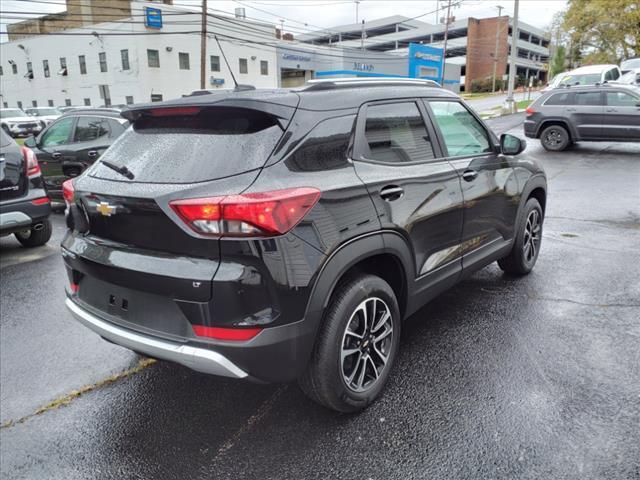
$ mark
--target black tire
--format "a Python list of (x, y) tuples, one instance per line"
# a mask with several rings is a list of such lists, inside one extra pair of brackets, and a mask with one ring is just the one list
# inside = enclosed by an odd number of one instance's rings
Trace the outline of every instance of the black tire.
[[(350, 413), (360, 411), (372, 403), (382, 392), (393, 366), (399, 343), (401, 321), (397, 300), (391, 287), (382, 279), (374, 275), (361, 274), (351, 277), (337, 286), (325, 313), (322, 324), (319, 330), (311, 359), (303, 375), (299, 380), (299, 384), (304, 393), (314, 401), (328, 408), (341, 412)], [(356, 324), (361, 324), (366, 334), (366, 322), (361, 321), (363, 304), (372, 311), (375, 307), (380, 314), (380, 320), (376, 323), (381, 324), (383, 317), (389, 318), (382, 326), (385, 330), (379, 334), (379, 338), (391, 329), (391, 333), (386, 333), (385, 340), (376, 340), (373, 332), (361, 342), (346, 329)], [(350, 362), (353, 367), (351, 376), (369, 378), (369, 387), (361, 380), (364, 390), (355, 392), (357, 379), (348, 385), (345, 370)], [(360, 349), (357, 353), (341, 358), (341, 354), (347, 347)], [(387, 360), (376, 367), (376, 361), (381, 361), (383, 357), (379, 352), (387, 353)], [(383, 314), (386, 307), (390, 317)], [(357, 347), (349, 342), (359, 343)], [(374, 379), (374, 373), (378, 376)]]
[(560, 125), (551, 125), (543, 130), (540, 136), (541, 145), (548, 151), (560, 151), (564, 150), (572, 143), (570, 135), (566, 128)]
[[(530, 198), (526, 202), (516, 226), (517, 230), (513, 247), (508, 256), (498, 260), (498, 264), (504, 272), (512, 275), (525, 275), (531, 272), (534, 267), (538, 257), (541, 245), (544, 214), (538, 200), (534, 198)], [(529, 226), (533, 223), (533, 216), (537, 216), (537, 227), (531, 227), (535, 230), (533, 238), (531, 236)]]
[(37, 230), (32, 227), (31, 229), (24, 232), (19, 232), (15, 233), (16, 239), (25, 247), (34, 247), (41, 246), (47, 243), (51, 237), (52, 233), (52, 226), (50, 221), (48, 218), (42, 222), (43, 228)]

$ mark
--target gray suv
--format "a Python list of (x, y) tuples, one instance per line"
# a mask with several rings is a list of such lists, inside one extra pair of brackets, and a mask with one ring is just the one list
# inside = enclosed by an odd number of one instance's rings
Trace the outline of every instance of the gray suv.
[(574, 142), (589, 141), (640, 142), (640, 89), (634, 86), (606, 84), (591, 86), (558, 88), (544, 94), (534, 101), (526, 110), (527, 115), (524, 125), (525, 136), (532, 138), (539, 138), (544, 148), (551, 151), (562, 151)]

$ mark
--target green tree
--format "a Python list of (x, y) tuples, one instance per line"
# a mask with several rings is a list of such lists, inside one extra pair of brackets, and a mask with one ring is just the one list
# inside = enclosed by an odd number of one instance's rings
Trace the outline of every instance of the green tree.
[(558, 45), (555, 50), (550, 66), (550, 78), (551, 78), (565, 70), (566, 56), (566, 48), (562, 45)]
[(582, 59), (582, 63), (618, 63), (622, 59), (640, 55), (640, 3), (636, 0), (569, 0), (567, 9), (564, 14), (562, 26), (569, 35), (570, 39), (570, 62)]

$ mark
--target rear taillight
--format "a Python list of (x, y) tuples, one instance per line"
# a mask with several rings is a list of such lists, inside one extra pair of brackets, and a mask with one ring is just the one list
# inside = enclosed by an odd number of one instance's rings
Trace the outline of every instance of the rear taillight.
[(534, 112), (535, 114), (535, 109), (534, 109), (530, 106), (526, 108), (525, 112), (529, 115), (533, 114)]
[(47, 197), (42, 197), (33, 200), (30, 202), (34, 205), (42, 205), (50, 203), (50, 199)]
[(320, 198), (320, 191), (314, 188), (302, 187), (275, 191), (194, 199), (179, 200), (170, 202), (171, 207), (187, 225), (199, 233), (216, 236), (257, 237), (280, 235), (286, 233), (299, 223)]
[(219, 340), (236, 341), (246, 341), (251, 339), (258, 335), (263, 330), (260, 328), (231, 328), (211, 327), (199, 325), (192, 325), (194, 333), (198, 336), (211, 338)]
[(65, 180), (62, 185), (62, 194), (65, 201), (69, 206), (73, 203), (74, 199), (74, 187), (72, 179)]
[(196, 115), (200, 112), (201, 108), (199, 107), (166, 107), (164, 108), (154, 108), (149, 111), (150, 115), (155, 117), (170, 116), (187, 116)]
[(30, 148), (23, 146), (22, 145), (21, 149), (25, 162), (25, 167), (27, 176), (30, 177), (40, 174), (41, 172), (36, 155)]

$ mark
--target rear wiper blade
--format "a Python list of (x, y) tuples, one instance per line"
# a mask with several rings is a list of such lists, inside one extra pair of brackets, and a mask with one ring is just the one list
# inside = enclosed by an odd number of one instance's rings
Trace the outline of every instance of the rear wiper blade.
[(135, 178), (134, 174), (125, 166), (120, 166), (112, 163), (105, 160), (100, 160), (100, 163), (104, 164), (107, 167), (113, 170), (131, 180)]

